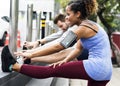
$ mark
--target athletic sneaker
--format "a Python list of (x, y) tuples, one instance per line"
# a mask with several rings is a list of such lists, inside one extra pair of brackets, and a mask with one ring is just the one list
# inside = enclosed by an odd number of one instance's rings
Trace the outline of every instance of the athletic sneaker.
[(27, 47), (23, 46), (23, 50), (27, 50)]
[(8, 46), (5, 46), (2, 51), (1, 55), (2, 65), (2, 71), (5, 72), (11, 72), (13, 71), (9, 69), (11, 65), (15, 64), (17, 62), (13, 57), (11, 54), (9, 49)]
[(24, 59), (24, 64), (30, 64), (31, 63), (31, 59), (26, 59), (25, 61)]

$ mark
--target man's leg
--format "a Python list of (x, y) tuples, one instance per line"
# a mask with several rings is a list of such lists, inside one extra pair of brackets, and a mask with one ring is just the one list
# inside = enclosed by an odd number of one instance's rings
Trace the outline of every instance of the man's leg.
[(44, 56), (37, 57), (33, 58), (31, 58), (31, 62), (39, 62), (52, 63), (62, 60), (73, 50), (72, 46), (71, 48), (65, 49), (59, 52), (52, 54)]
[[(52, 54), (44, 56), (39, 57), (31, 58), (31, 62), (41, 62), (50, 63), (54, 63), (58, 61), (62, 60), (75, 48), (71, 47), (70, 48), (62, 50), (62, 51)], [(81, 60), (88, 59), (88, 50), (87, 49), (83, 49), (83, 50), (79, 57), (77, 57), (77, 60)]]

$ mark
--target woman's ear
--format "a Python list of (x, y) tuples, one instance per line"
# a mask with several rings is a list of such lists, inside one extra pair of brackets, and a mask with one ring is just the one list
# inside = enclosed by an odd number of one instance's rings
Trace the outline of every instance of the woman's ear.
[(80, 18), (81, 14), (79, 11), (76, 13), (76, 17), (79, 18)]

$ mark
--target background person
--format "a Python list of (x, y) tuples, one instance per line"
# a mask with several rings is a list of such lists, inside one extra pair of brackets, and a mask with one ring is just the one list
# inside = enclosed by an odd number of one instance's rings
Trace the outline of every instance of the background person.
[(62, 36), (65, 31), (67, 31), (68, 27), (67, 23), (65, 21), (65, 15), (63, 14), (59, 14), (55, 17), (54, 21), (54, 25), (55, 24), (61, 29), (59, 31), (48, 36), (42, 39), (38, 40), (34, 42), (25, 42), (24, 45), (25, 47), (32, 48), (30, 47), (35, 48), (37, 47), (41, 44), (45, 44), (52, 41), (57, 39)]

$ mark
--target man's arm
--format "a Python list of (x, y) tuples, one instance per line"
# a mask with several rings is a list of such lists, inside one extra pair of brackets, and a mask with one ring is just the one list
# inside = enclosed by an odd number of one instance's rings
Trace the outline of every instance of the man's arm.
[(35, 48), (39, 46), (40, 44), (44, 44), (52, 41), (57, 39), (63, 35), (61, 34), (65, 33), (61, 30), (62, 31), (59, 31), (48, 36), (42, 39), (38, 40), (34, 42), (25, 42), (24, 46), (26, 47), (30, 47)]
[[(59, 38), (63, 35), (64, 32), (61, 30), (48, 36), (44, 38), (45, 42), (43, 43), (47, 43), (50, 42)], [(42, 41), (42, 40), (41, 39), (41, 41)]]

